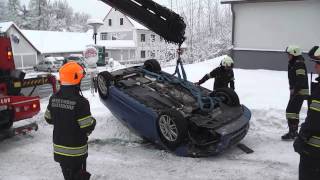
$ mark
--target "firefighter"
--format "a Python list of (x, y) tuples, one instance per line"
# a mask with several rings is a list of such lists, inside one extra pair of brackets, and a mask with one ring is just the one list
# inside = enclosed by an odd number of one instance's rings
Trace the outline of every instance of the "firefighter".
[(299, 115), (302, 105), (304, 101), (309, 95), (307, 71), (301, 49), (297, 46), (291, 45), (287, 47), (285, 52), (288, 54), (289, 63), (288, 64), (288, 74), (290, 93), (290, 98), (286, 110), (286, 117), (289, 129), (289, 132), (281, 136), (282, 140), (294, 140), (297, 135), (298, 128), (299, 124)]
[(234, 62), (231, 57), (227, 56), (225, 56), (222, 60), (219, 67), (216, 68), (209, 73), (205, 75), (202, 79), (195, 83), (196, 85), (200, 85), (202, 84), (211, 78), (215, 78), (214, 87), (213, 89), (215, 90), (221, 88), (228, 88), (230, 83), (230, 88), (235, 89), (234, 84), (234, 75), (233, 68)]
[[(319, 180), (320, 178), (320, 117), (320, 76), (319, 76), (316, 83), (312, 83), (311, 90), (311, 94), (307, 116), (305, 122), (301, 126), (299, 134), (294, 143), (294, 150), (300, 154), (299, 175), (299, 180)], [(315, 70), (318, 75), (320, 75), (320, 50), (319, 46), (316, 46), (310, 50), (309, 54), (315, 63)]]
[(76, 62), (70, 61), (61, 67), (59, 71), (61, 88), (57, 93), (51, 96), (49, 102), (45, 115), (45, 120), (54, 126), (53, 134), (53, 138), (54, 160), (60, 164), (65, 180), (90, 180), (90, 174), (86, 170), (86, 161), (88, 154), (88, 137), (94, 129), (97, 121), (92, 117), (88, 100), (83, 97), (80, 88), (81, 79), (86, 75), (83, 67)]

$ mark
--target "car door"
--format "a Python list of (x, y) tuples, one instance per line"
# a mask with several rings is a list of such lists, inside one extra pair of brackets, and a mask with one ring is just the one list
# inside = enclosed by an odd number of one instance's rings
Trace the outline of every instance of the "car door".
[(44, 63), (43, 61), (39, 63), (37, 67), (39, 71), (43, 71), (43, 67)]
[(51, 62), (50, 61), (46, 61), (45, 64), (45, 71), (48, 71), (46, 70), (51, 69)]

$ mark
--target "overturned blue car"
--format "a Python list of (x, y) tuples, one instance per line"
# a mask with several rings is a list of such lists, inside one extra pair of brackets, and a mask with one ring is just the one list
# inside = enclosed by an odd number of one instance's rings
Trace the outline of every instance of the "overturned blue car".
[(231, 146), (236, 144), (242, 140), (248, 132), (251, 113), (245, 106), (240, 104), (238, 96), (232, 89), (226, 88), (213, 91), (195, 85), (188, 81), (182, 63), (180, 47), (185, 40), (185, 32), (186, 26), (182, 17), (170, 10), (158, 4), (151, 0), (100, 0), (134, 19), (162, 37), (168, 42), (179, 45), (176, 70), (174, 74), (169, 74), (161, 70), (159, 62), (154, 59), (146, 60), (142, 66), (137, 66), (123, 69), (112, 72), (105, 71), (98, 74), (97, 79), (97, 83), (99, 95), (102, 102), (123, 124), (144, 139), (149, 141), (171, 151), (180, 156), (185, 156), (200, 157), (219, 154)]
[(244, 138), (248, 131), (251, 114), (249, 110), (244, 105), (240, 105), (238, 96), (233, 90), (228, 88), (211, 91), (205, 88), (197, 86), (192, 83), (162, 71), (159, 64), (155, 59), (145, 61), (143, 66), (132, 67), (111, 72), (106, 71), (99, 74), (97, 78), (98, 82), (98, 90), (101, 101), (123, 124), (144, 139), (152, 142), (181, 156), (186, 156), (199, 157), (219, 154), (231, 146), (236, 144)]

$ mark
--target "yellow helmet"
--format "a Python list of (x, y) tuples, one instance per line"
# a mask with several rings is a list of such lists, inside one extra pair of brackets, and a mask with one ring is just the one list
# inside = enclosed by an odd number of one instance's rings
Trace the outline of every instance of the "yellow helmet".
[(295, 45), (289, 45), (286, 49), (286, 51), (285, 52), (289, 54), (294, 56), (298, 56), (302, 55), (302, 51), (300, 47)]

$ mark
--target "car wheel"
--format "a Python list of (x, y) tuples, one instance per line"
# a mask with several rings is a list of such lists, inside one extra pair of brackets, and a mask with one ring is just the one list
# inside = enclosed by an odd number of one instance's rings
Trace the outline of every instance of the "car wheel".
[(180, 145), (184, 140), (187, 135), (187, 122), (180, 112), (176, 110), (171, 109), (169, 110), (163, 111), (159, 116), (158, 120), (157, 121), (157, 125), (160, 137), (163, 143), (170, 149), (174, 149)]
[(0, 112), (0, 117), (1, 121), (6, 121), (7, 123), (0, 125), (0, 130), (5, 130), (10, 129), (13, 125), (13, 115), (12, 111), (7, 110), (5, 111)]
[(34, 71), (38, 71), (39, 70), (35, 67), (34, 66)]
[(159, 63), (156, 59), (150, 59), (144, 62), (144, 69), (148, 70), (149, 71), (154, 73), (158, 73), (158, 75), (161, 71), (161, 67)]
[(235, 91), (229, 88), (220, 88), (222, 89), (218, 89), (214, 91), (214, 96), (219, 97), (222, 99), (222, 102), (230, 106), (238, 106), (240, 105), (240, 101), (238, 96)]
[(101, 97), (105, 99), (108, 98), (109, 94), (109, 88), (111, 84), (111, 82), (113, 78), (113, 76), (108, 71), (104, 71), (104, 72), (99, 73), (97, 77), (97, 80), (98, 92), (100, 96)]

